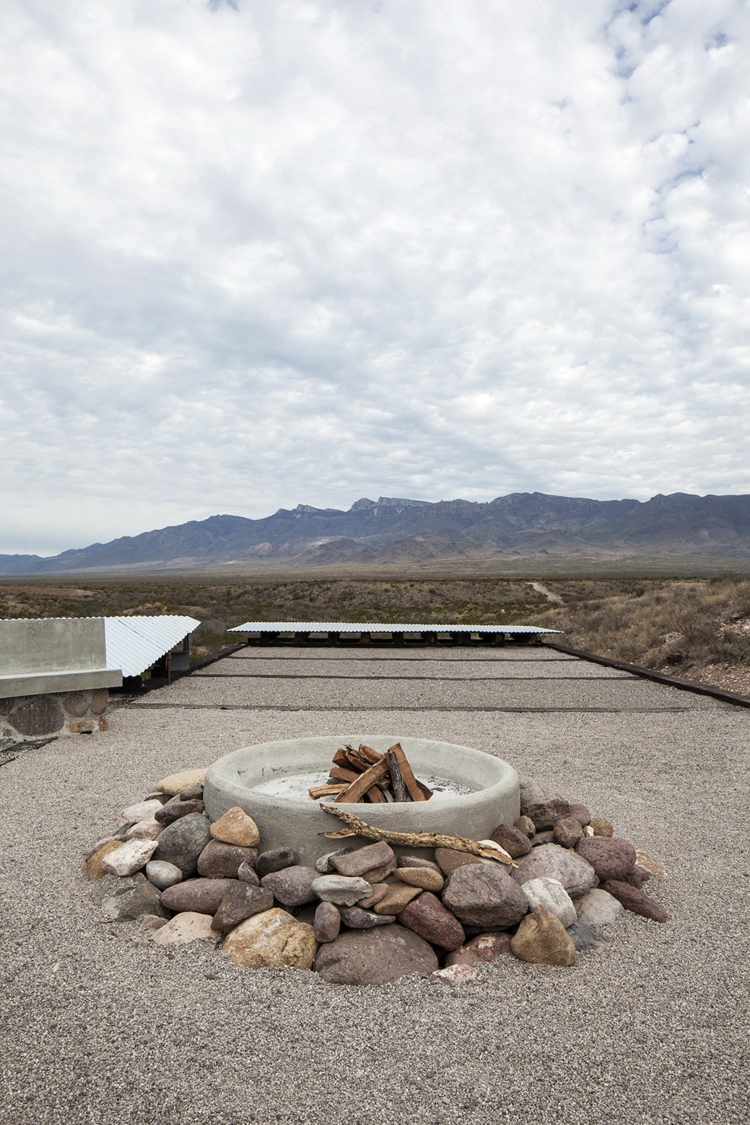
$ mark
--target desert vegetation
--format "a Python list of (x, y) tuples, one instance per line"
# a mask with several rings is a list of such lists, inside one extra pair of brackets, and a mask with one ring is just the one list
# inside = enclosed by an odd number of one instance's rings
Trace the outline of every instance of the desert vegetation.
[(538, 623), (565, 630), (567, 644), (583, 650), (664, 671), (681, 677), (718, 685), (743, 694), (750, 694), (750, 581), (725, 577), (705, 580), (626, 582), (623, 589), (603, 589), (597, 581), (546, 583), (549, 589), (563, 598), (563, 605), (553, 606), (534, 620)]
[(202, 624), (192, 637), (193, 657), (200, 657), (232, 641), (226, 629), (249, 620), (337, 620), (420, 623), (537, 624), (564, 630), (566, 645), (750, 694), (750, 581), (743, 577), (675, 579), (617, 577), (544, 579), (544, 585), (531, 579), (457, 578), (395, 579), (278, 579), (183, 577), (88, 577), (84, 580), (0, 579), (0, 617), (79, 616), (178, 613), (197, 617)]

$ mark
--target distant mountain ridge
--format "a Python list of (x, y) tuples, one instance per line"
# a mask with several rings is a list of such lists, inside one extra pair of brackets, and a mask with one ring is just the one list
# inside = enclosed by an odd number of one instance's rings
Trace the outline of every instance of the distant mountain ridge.
[(299, 567), (401, 561), (405, 563), (464, 558), (584, 554), (589, 551), (631, 555), (637, 553), (743, 557), (750, 555), (750, 495), (702, 496), (682, 493), (656, 496), (645, 502), (629, 499), (605, 501), (516, 492), (485, 503), (460, 500), (432, 502), (397, 498), (359, 499), (346, 511), (300, 504), (293, 510), (280, 509), (271, 516), (255, 520), (224, 514), (68, 551), (47, 559), (33, 555), (0, 555), (0, 575), (25, 575), (109, 568), (168, 569), (202, 567), (264, 559), (295, 560)]

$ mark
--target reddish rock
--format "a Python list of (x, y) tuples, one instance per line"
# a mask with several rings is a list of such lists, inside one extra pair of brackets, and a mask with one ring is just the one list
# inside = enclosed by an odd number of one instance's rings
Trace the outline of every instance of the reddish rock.
[(254, 848), (242, 847), (222, 842), (216, 839), (211, 839), (201, 853), (198, 859), (198, 871), (201, 876), (212, 877), (237, 878), (240, 865), (244, 863), (253, 868), (257, 859), (257, 852)]
[(269, 890), (243, 882), (226, 880), (224, 884), (226, 891), (214, 916), (211, 928), (224, 935), (247, 918), (255, 914), (270, 910), (273, 906), (273, 893)]
[(507, 929), (516, 924), (529, 910), (528, 900), (518, 884), (496, 864), (483, 863), (460, 867), (453, 873), (443, 894), (443, 903), (463, 924), (482, 927), (486, 931)]
[(436, 862), (443, 873), (447, 875), (451, 874), (460, 867), (479, 864), (483, 861), (478, 857), (471, 854), (451, 849), (439, 848), (435, 852)]
[(33, 697), (17, 697), (26, 700), (17, 704), (12, 713), (11, 721), (16, 730), (21, 734), (29, 736), (49, 734), (54, 733), (62, 728), (65, 722), (65, 716), (64, 711), (57, 697), (53, 695), (40, 695)]
[(589, 826), (593, 829), (594, 836), (609, 837), (613, 837), (613, 827), (609, 821), (604, 818), (594, 817), (589, 822)]
[(341, 924), (341, 915), (336, 906), (330, 902), (320, 902), (315, 911), (313, 927), (316, 940), (320, 943), (328, 943), (334, 941), (339, 935)]
[(484, 933), (475, 937), (461, 947), (448, 954), (445, 963), (447, 967), (453, 965), (472, 965), (490, 962), (503, 955), (511, 953), (511, 939), (508, 933)]
[(628, 841), (620, 839), (593, 836), (580, 840), (575, 852), (592, 865), (599, 880), (619, 879), (633, 872), (636, 860), (636, 851)]
[(585, 805), (577, 803), (571, 803), (570, 807), (572, 816), (574, 816), (581, 826), (584, 827), (590, 823), (590, 815), (589, 811)]
[(313, 967), (327, 983), (361, 985), (378, 985), (397, 980), (409, 972), (427, 977), (438, 969), (438, 959), (430, 945), (415, 933), (396, 923), (371, 929), (345, 931), (333, 942), (320, 946)]
[(250, 862), (242, 862), (238, 868), (237, 875), (238, 880), (242, 881), (255, 886), (260, 886), (260, 879)]
[(494, 829), (489, 838), (498, 844), (514, 859), (529, 853), (532, 847), (528, 835), (517, 828), (504, 824), (500, 824)]
[(63, 705), (66, 712), (75, 717), (81, 717), (85, 715), (89, 708), (89, 697), (87, 693), (81, 692), (73, 692), (63, 696)]
[(579, 840), (581, 840), (583, 833), (581, 824), (575, 816), (571, 815), (566, 817), (561, 817), (555, 824), (553, 830), (555, 842), (561, 846), (566, 848), (575, 847)]
[(613, 879), (605, 882), (602, 888), (620, 902), (625, 909), (658, 922), (663, 923), (669, 921), (669, 916), (664, 910), (661, 905), (638, 889), (625, 882)]
[(399, 922), (422, 937), (433, 945), (452, 951), (463, 945), (465, 938), (464, 930), (457, 918), (440, 901), (432, 892), (426, 891), (408, 904), (399, 916)]
[(162, 905), (175, 912), (181, 912), (186, 911), (212, 915), (217, 911), (222, 900), (227, 891), (227, 882), (222, 879), (194, 878), (185, 880), (166, 889), (162, 893)]
[(528, 816), (520, 816), (514, 823), (514, 827), (525, 834), (529, 838), (533, 837), (536, 831), (534, 823)]
[(522, 804), (521, 813), (531, 819), (537, 831), (553, 827), (556, 821), (562, 817), (571, 815), (570, 803), (560, 797), (553, 797), (545, 800), (533, 801), (528, 804)]

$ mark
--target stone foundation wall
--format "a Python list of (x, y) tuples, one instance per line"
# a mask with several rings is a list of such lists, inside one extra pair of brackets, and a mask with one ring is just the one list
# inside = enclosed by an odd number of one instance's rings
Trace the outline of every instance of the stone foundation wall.
[(108, 700), (108, 688), (99, 688), (65, 693), (53, 693), (0, 699), (0, 743), (12, 743), (43, 736), (88, 733), (108, 730), (105, 712)]

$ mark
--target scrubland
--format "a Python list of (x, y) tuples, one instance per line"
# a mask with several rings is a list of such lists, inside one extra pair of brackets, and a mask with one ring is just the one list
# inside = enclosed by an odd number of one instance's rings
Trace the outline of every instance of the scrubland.
[(537, 624), (565, 630), (564, 642), (575, 648), (646, 666), (750, 695), (750, 580), (728, 576), (696, 579), (548, 578), (534, 588), (534, 579), (450, 578), (381, 580), (352, 578), (282, 580), (245, 578), (215, 579), (204, 576), (104, 577), (0, 580), (0, 617), (77, 616), (178, 613), (197, 617), (202, 623), (193, 635), (193, 656), (200, 657), (233, 640), (225, 630), (248, 620), (337, 620), (420, 623)]

